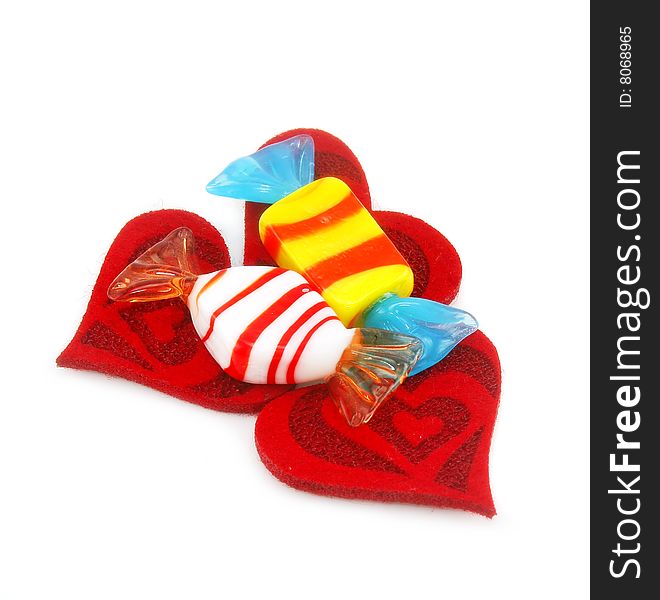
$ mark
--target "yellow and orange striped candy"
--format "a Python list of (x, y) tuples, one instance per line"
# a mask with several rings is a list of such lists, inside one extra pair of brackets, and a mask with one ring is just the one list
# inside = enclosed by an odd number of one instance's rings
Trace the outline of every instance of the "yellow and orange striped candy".
[(410, 296), (414, 282), (411, 268), (377, 223), (344, 182), (336, 178), (325, 177), (308, 184), (270, 206), (262, 215), (259, 225), (260, 236), (267, 250), (280, 267), (296, 271), (318, 287), (327, 303), (332, 307), (346, 326), (351, 326), (362, 311), (386, 293), (391, 292), (403, 297)]

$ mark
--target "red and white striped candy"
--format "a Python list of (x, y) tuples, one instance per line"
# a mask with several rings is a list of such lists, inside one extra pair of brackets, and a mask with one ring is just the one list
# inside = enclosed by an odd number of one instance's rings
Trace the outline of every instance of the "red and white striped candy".
[(212, 356), (228, 374), (237, 379), (252, 383), (308, 383), (322, 380), (333, 373), (341, 355), (352, 339), (355, 329), (345, 329), (335, 313), (302, 276), (295, 272), (275, 267), (259, 266), (245, 266), (231, 268), (199, 276), (187, 300), (194, 326)]

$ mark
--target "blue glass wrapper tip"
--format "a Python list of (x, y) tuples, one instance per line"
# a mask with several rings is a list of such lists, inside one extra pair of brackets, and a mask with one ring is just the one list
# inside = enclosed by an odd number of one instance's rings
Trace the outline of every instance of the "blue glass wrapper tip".
[(314, 180), (314, 141), (310, 135), (298, 135), (283, 141), (266, 146), (253, 154), (233, 161), (216, 177), (206, 187), (207, 191), (216, 195), (261, 203), (272, 204)]
[(479, 328), (475, 318), (468, 312), (433, 301), (420, 298), (402, 298), (392, 294), (384, 296), (367, 309), (361, 318), (363, 327), (384, 329), (414, 336), (422, 342), (424, 348), (423, 353), (409, 375), (414, 375), (438, 363), (460, 342)]

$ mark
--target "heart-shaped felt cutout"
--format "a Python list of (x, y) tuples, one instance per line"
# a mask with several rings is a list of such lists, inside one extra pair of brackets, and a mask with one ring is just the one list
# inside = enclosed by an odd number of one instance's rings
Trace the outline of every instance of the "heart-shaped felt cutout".
[[(352, 429), (342, 419), (323, 386), (293, 390), (270, 402), (258, 416), (255, 433), (257, 449), (265, 465), (278, 479), (295, 488), (326, 495), (459, 508), (476, 512), (490, 517), (495, 514), (488, 477), (488, 454), (500, 392), (500, 366), (495, 348), (480, 331), (467, 338), (441, 363), (409, 379), (385, 402), (367, 425)], [(411, 439), (411, 431), (400, 430), (402, 425), (433, 426), (416, 439)]]
[[(261, 459), (276, 477), (294, 487), (326, 495), (425, 504), (460, 508), (491, 516), (495, 513), (488, 479), (488, 452), (499, 399), (500, 379), (499, 360), (495, 348), (480, 331), (465, 340), (438, 365), (407, 380), (394, 396), (385, 402), (368, 425), (353, 430), (343, 422), (322, 386), (291, 391), (272, 401), (258, 417), (255, 438)], [(405, 214), (372, 210), (373, 215), (412, 267), (415, 275), (414, 295), (449, 304), (458, 292), (462, 271), (458, 254), (446, 238), (422, 220)], [(370, 211), (371, 199), (366, 178), (358, 161), (345, 144), (330, 134), (314, 129), (297, 129), (280, 134), (266, 143), (273, 143), (298, 134), (312, 135), (317, 149), (316, 177), (334, 176), (344, 180)], [(272, 264), (257, 235), (259, 218), (265, 207), (249, 202), (246, 207), (246, 234), (245, 257), (259, 263)]]
[[(462, 272), (460, 260), (456, 251), (449, 241), (437, 231), (420, 219), (401, 213), (386, 211), (371, 211), (371, 198), (366, 176), (354, 153), (339, 139), (324, 131), (315, 129), (294, 129), (280, 134), (267, 141), (263, 146), (281, 141), (296, 135), (310, 135), (315, 141), (315, 179), (331, 176), (341, 179), (350, 187), (360, 201), (372, 214), (412, 267), (415, 274), (415, 287), (412, 295), (425, 297), (449, 304), (458, 292)], [(245, 241), (244, 264), (275, 264), (267, 253), (258, 235), (258, 220), (268, 205), (248, 202), (245, 209)]]
[(59, 366), (96, 371), (129, 379), (179, 398), (213, 409), (234, 412), (256, 412), (272, 398), (288, 390), (290, 386), (269, 385), (257, 386), (237, 381), (224, 373), (202, 344), (194, 328), (186, 305), (178, 299), (149, 303), (130, 303), (111, 302), (106, 295), (109, 284), (125, 267), (147, 249), (176, 228), (185, 226), (193, 231), (196, 241), (196, 250), (202, 272), (209, 272), (228, 267), (230, 263), (228, 251), (220, 233), (205, 220), (192, 213), (176, 210), (161, 210), (142, 215), (132, 220), (122, 229), (109, 250), (96, 283), (85, 315), (73, 339), (56, 361)]

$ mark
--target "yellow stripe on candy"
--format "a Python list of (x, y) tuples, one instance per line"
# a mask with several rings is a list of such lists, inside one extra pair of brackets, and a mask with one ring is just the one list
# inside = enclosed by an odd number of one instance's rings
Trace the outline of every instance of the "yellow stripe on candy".
[[(267, 210), (268, 216), (266, 221), (270, 224), (284, 224), (295, 223), (315, 216), (334, 207), (348, 194), (352, 193), (349, 187), (342, 180), (332, 177), (327, 177), (312, 182), (306, 185), (271, 205)], [(260, 224), (260, 234), (263, 239), (263, 232), (262, 228), (265, 224), (262, 217)]]
[(366, 210), (334, 224), (330, 223), (317, 231), (282, 243), (276, 257), (276, 261), (279, 266), (302, 273), (306, 269), (323, 260), (340, 254), (373, 238), (382, 235), (382, 231)]
[(374, 268), (351, 275), (337, 281), (321, 292), (326, 301), (335, 311), (344, 325), (351, 326), (356, 317), (360, 315), (362, 311), (386, 293), (394, 293), (402, 297), (408, 297), (412, 292), (414, 281), (412, 272), (408, 265), (397, 264)]

